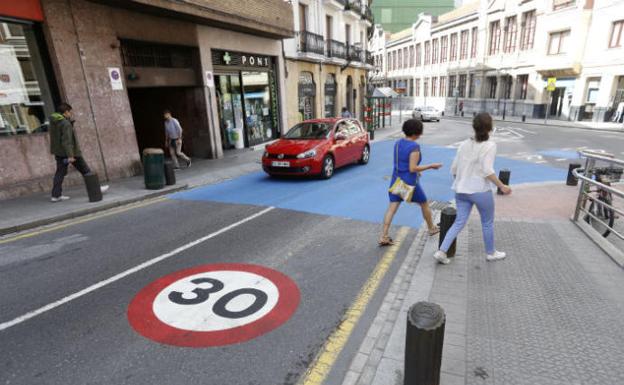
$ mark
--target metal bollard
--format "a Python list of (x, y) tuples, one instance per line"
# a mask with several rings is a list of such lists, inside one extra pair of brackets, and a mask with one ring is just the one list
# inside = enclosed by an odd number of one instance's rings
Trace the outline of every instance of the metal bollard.
[(526, 115), (522, 115), (522, 122), (526, 122)]
[[(439, 249), (448, 231), (451, 227), (455, 221), (457, 212), (455, 208), (451, 207), (445, 207), (441, 212), (440, 222), (440, 226), (439, 243), (438, 247)], [(456, 239), (455, 239), (447, 252), (447, 257), (454, 257), (456, 252)]]
[(446, 316), (444, 311), (439, 305), (428, 302), (417, 302), (408, 309), (404, 370), (404, 385), (439, 385)]
[(578, 184), (578, 180), (573, 174), (573, 170), (581, 167), (581, 164), (574, 163), (570, 163), (572, 164), (569, 164), (569, 168), (567, 176), (566, 185), (571, 186), (577, 186)]
[(168, 185), (175, 185), (176, 183), (176, 179), (175, 175), (174, 166), (172, 162), (168, 161), (167, 160), (164, 164), (165, 184)]
[(370, 140), (374, 140), (375, 136), (375, 132), (376, 131), (373, 130), (369, 131), (369, 136)]
[(101, 188), (98, 177), (96, 173), (90, 173), (83, 176), (89, 200), (89, 202), (97, 202), (103, 200)]
[(464, 117), (464, 111), (461, 111), (461, 117)]
[[(508, 185), (509, 185), (510, 179), (510, 175), (511, 171), (507, 169), (501, 169), (499, 173), (499, 179), (503, 184)], [(503, 195), (503, 192), (499, 189), (497, 189), (497, 194), (499, 195)]]

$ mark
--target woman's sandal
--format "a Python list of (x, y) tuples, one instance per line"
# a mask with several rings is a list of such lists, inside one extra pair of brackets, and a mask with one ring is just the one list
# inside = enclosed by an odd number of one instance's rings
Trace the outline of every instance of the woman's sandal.
[(383, 237), (378, 243), (380, 247), (390, 246), (394, 245), (394, 242), (392, 238), (388, 237)]
[(441, 228), (437, 227), (433, 230), (431, 230), (427, 233), (429, 233), (429, 236), (433, 236), (439, 233), (440, 233), (440, 229)]

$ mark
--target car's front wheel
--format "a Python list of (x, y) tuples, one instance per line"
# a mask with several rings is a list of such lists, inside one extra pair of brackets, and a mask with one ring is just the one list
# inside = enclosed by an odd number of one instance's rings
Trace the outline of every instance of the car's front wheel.
[(335, 163), (334, 158), (330, 155), (326, 155), (323, 159), (322, 165), (321, 176), (324, 179), (328, 179), (332, 177), (334, 173), (335, 169)]
[(365, 145), (360, 159), (359, 162), (361, 165), (365, 165), (369, 162), (370, 156), (370, 149), (369, 145)]

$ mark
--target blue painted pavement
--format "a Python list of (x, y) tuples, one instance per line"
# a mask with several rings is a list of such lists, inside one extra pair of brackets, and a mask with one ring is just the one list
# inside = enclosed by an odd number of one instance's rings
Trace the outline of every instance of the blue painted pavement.
[[(250, 174), (228, 181), (175, 194), (170, 198), (180, 200), (211, 201), (274, 207), (377, 223), (381, 223), (388, 204), (387, 191), (392, 170), (392, 155), (393, 141), (383, 141), (373, 144), (371, 154), (371, 160), (367, 166), (355, 165), (337, 170), (333, 178), (329, 180), (307, 179), (273, 179), (261, 172)], [(445, 166), (438, 171), (432, 170), (424, 173), (421, 182), (429, 200), (446, 201), (453, 199), (453, 192), (450, 187), (452, 182), (449, 170), (456, 150), (442, 147), (422, 145), (423, 163), (441, 162)], [(566, 171), (548, 166), (499, 157), (496, 161), (496, 169), (506, 168), (512, 170), (511, 179), (512, 184), (558, 180), (565, 180)], [(411, 204), (401, 206), (392, 224), (418, 228), (422, 222), (420, 206)]]

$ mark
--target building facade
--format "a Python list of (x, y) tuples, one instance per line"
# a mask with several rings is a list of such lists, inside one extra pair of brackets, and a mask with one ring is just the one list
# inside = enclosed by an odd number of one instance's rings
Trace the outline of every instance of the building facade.
[(396, 33), (405, 29), (410, 28), (420, 13), (426, 13), (432, 15), (439, 15), (451, 11), (458, 1), (451, 0), (375, 0), (372, 5), (373, 15), (377, 23), (382, 25), (383, 29), (387, 32)]
[(368, 48), (369, 34), (373, 25), (372, 15), (367, 1), (353, 0), (294, 0), (292, 4), (294, 16), (295, 38), (283, 40), (286, 60), (286, 104), (288, 128), (305, 119), (339, 116), (341, 110), (344, 106), (356, 117), (362, 118), (364, 110), (368, 72), (372, 68), (372, 57)]
[[(387, 34), (377, 26), (371, 44), (376, 64), (372, 79), (376, 85), (405, 86), (408, 106), (431, 105), (449, 114), (472, 113), (486, 111), (496, 115), (520, 116), (569, 120), (607, 121), (616, 118), (617, 107), (624, 101), (624, 51), (622, 47), (624, 43), (624, 3), (616, 0), (540, 0), (521, 1), (483, 0), (470, 3), (437, 17), (421, 13), (411, 28), (392, 35)], [(547, 90), (548, 79), (556, 78), (554, 90)]]
[[(77, 0), (21, 0), (0, 2), (0, 176), (0, 199), (48, 189), (54, 172), (54, 159), (49, 153), (48, 118), (60, 101), (68, 101), (74, 108), (77, 136), (86, 159), (102, 179), (114, 179), (137, 174), (141, 169), (141, 151), (147, 147), (164, 147), (162, 111), (169, 108), (184, 127), (185, 152), (197, 157), (217, 158), (222, 156), (225, 149), (239, 145), (250, 146), (277, 138), (286, 126), (285, 64), (282, 53), (282, 39), (294, 36), (292, 7), (282, 0), (210, 1), (135, 0), (120, 2)], [(73, 174), (67, 183), (75, 183), (79, 178)]]

